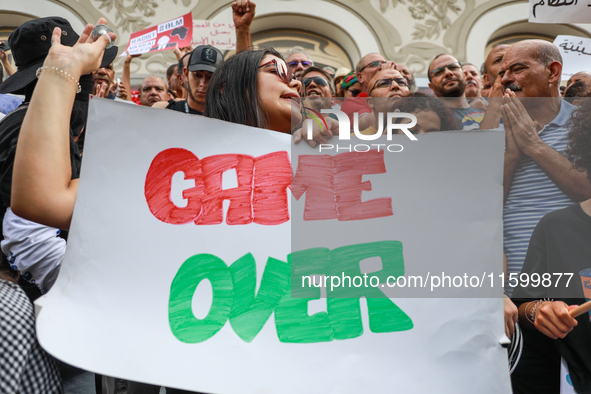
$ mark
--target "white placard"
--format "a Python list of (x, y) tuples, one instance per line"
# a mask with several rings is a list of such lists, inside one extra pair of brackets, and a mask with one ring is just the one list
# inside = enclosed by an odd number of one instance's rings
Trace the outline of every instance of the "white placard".
[(573, 75), (581, 71), (587, 71), (591, 72), (591, 39), (582, 37), (563, 35), (558, 35), (554, 41), (554, 43), (558, 48), (561, 54), (563, 61), (562, 76), (562, 80), (568, 80)]
[(587, 23), (591, 22), (591, 3), (586, 0), (529, 0), (529, 22), (538, 23)]
[(193, 20), (193, 46), (204, 45), (210, 45), (222, 50), (236, 50), (236, 32), (234, 24), (230, 22), (217, 22), (205, 20)]
[[(504, 331), (502, 299), (381, 298), (389, 309), (394, 304), (403, 313), (370, 323), (368, 316), (376, 316), (375, 304), (346, 299), (345, 315), (327, 314), (327, 299), (299, 301), (283, 290), (272, 315), (256, 314), (274, 303), (273, 296), (280, 290), (262, 284), (264, 270), (283, 271), (288, 254), (319, 247), (331, 249), (381, 242), (400, 242), (406, 273), (432, 263), (441, 271), (457, 267), (488, 273), (501, 267), (503, 132), (428, 133), (411, 142), (403, 135), (388, 143), (404, 145), (404, 152), (384, 154), (385, 171), (362, 177), (372, 184), (361, 193), (364, 202), (381, 198), (390, 199), (393, 214), (367, 220), (345, 220), (352, 213), (340, 210), (340, 220), (302, 220), (306, 204), (315, 204), (308, 194), (284, 201), (285, 158), (290, 156), (294, 170), (313, 150), (302, 144), (293, 149), (288, 135), (165, 110), (123, 105), (113, 101), (93, 98), (90, 103), (87, 135), (80, 185), (65, 259), (54, 288), (38, 301), (37, 332), (41, 345), (56, 357), (74, 365), (109, 376), (202, 392), (227, 394), (403, 392), (408, 393), (473, 393), (485, 386), (488, 393), (509, 393), (508, 355), (498, 342)], [(216, 222), (211, 204), (204, 212), (197, 203), (210, 204), (200, 193), (213, 197), (220, 180), (227, 193), (235, 193), (231, 214), (225, 201), (222, 224), (201, 224), (200, 220)], [(253, 314), (244, 313), (248, 292), (238, 295), (238, 280), (254, 281), (249, 252), (256, 262), (257, 298)], [(365, 274), (385, 269), (386, 262), (363, 261), (358, 264)], [(285, 222), (284, 206), (289, 202), (291, 219)], [(359, 305), (359, 315), (349, 315)], [(204, 273), (212, 280), (199, 280)]]

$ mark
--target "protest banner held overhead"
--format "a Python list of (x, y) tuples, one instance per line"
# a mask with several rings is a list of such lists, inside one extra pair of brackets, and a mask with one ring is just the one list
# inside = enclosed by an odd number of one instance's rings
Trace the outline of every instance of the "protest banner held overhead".
[(131, 34), (129, 42), (124, 53), (128, 53), (132, 55), (167, 50), (171, 50), (178, 44), (179, 47), (186, 47), (191, 44), (193, 33), (192, 14), (189, 13), (177, 18), (159, 24)]

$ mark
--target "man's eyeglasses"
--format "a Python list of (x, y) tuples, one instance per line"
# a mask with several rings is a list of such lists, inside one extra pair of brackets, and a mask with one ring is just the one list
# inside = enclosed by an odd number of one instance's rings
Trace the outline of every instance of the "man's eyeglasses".
[(443, 74), (445, 70), (446, 69), (447, 69), (453, 73), (453, 72), (457, 72), (461, 67), (461, 62), (457, 62), (451, 63), (447, 65), (433, 69), (431, 72), (431, 76), (433, 77), (437, 77)]
[(362, 72), (365, 68), (370, 67), (378, 67), (386, 63), (385, 61), (372, 61), (361, 68), (359, 72)]
[(408, 87), (408, 83), (406, 79), (407, 78), (401, 77), (403, 78), (393, 78), (381, 79), (377, 81), (376, 82), (369, 92), (370, 93), (376, 88), (390, 88), (392, 84), (392, 82), (396, 82), (397, 85), (401, 87)]
[(290, 70), (282, 59), (273, 59), (263, 64), (258, 67), (261, 68), (274, 64), (276, 69), (277, 74), (288, 86), (294, 78), (295, 78)]
[(301, 62), (302, 66), (306, 67), (306, 68), (311, 66), (312, 64), (312, 62), (310, 61), (292, 61), (286, 64), (291, 67), (297, 67)]
[(305, 87), (307, 87), (311, 84), (312, 80), (317, 86), (326, 86), (328, 85), (328, 81), (324, 78), (318, 76), (314, 76), (314, 77), (305, 78), (301, 81)]

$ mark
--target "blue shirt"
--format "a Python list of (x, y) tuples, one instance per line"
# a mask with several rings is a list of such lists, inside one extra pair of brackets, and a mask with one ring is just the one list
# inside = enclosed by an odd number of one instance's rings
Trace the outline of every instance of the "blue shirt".
[[(503, 218), (504, 222), (504, 249), (506, 254), (508, 266), (508, 274), (515, 273), (519, 274), (524, 262), (531, 235), (535, 227), (542, 217), (550, 212), (567, 207), (573, 203), (540, 168), (532, 158), (524, 155), (516, 167), (508, 196), (504, 206)], [(556, 117), (539, 132), (540, 138), (549, 146), (559, 152), (563, 152), (566, 148), (568, 131), (565, 125), (575, 107), (562, 99), (560, 109)], [(511, 294), (512, 288), (506, 287), (507, 293)]]
[(0, 113), (7, 115), (22, 104), (22, 100), (19, 98), (11, 95), (5, 94), (0, 94)]

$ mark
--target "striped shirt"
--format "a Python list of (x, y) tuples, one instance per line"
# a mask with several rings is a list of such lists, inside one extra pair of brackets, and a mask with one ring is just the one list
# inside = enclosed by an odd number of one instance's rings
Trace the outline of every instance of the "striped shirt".
[[(504, 249), (507, 259), (508, 276), (512, 273), (519, 274), (523, 265), (532, 232), (541, 218), (549, 212), (568, 207), (574, 201), (567, 197), (530, 157), (524, 155), (516, 167), (508, 197), (504, 206)], [(568, 131), (565, 125), (575, 107), (565, 101), (561, 101), (560, 109), (556, 117), (539, 132), (540, 138), (549, 146), (559, 152), (563, 152), (566, 148)], [(507, 294), (511, 294), (513, 289), (506, 285)]]

